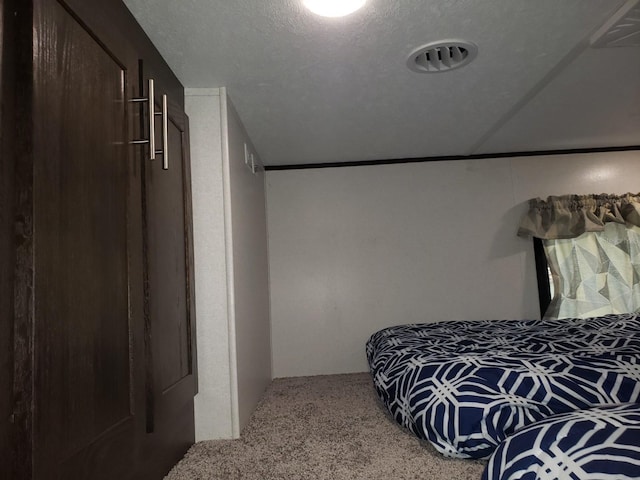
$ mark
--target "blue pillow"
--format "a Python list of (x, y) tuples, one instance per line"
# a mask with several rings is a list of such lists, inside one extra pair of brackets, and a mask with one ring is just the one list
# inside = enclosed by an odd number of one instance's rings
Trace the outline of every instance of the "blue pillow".
[(605, 480), (640, 480), (640, 403), (628, 403), (619, 405), (596, 407), (551, 416), (525, 427), (502, 442), (491, 456), (483, 474), (482, 480)]

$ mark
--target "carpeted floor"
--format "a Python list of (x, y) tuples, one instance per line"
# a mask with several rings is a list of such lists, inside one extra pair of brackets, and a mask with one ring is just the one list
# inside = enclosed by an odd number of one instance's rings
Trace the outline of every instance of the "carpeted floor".
[(422, 442), (396, 425), (379, 404), (368, 373), (282, 379), (276, 379), (269, 388), (239, 440), (200, 442), (192, 447), (181, 462), (169, 473), (165, 480), (245, 479), (256, 480), (295, 479), (334, 480), (374, 479), (467, 480), (479, 480), (484, 464), (479, 461), (449, 459), (441, 456), (429, 445)]

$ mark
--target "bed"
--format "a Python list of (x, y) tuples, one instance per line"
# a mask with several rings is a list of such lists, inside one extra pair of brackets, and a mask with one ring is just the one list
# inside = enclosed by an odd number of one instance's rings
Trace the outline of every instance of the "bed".
[(445, 456), (461, 458), (488, 458), (505, 439), (524, 428), (551, 416), (595, 407), (640, 402), (640, 319), (636, 313), (584, 319), (543, 320), (451, 321), (390, 327), (375, 333), (367, 342), (366, 351), (375, 388), (382, 402), (396, 421), (420, 438), (428, 441)]

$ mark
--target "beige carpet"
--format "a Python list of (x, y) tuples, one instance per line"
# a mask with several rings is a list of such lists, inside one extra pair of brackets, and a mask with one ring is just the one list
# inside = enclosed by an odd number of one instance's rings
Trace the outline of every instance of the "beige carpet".
[(253, 479), (257, 480), (288, 479), (341, 480), (368, 479), (403, 480), (407, 479), (434, 480), (479, 480), (484, 466), (480, 461), (446, 459), (430, 447), (396, 425), (379, 405), (369, 374), (351, 374), (285, 379), (277, 379), (270, 386), (239, 440), (200, 442), (192, 447), (181, 462), (168, 474), (166, 480), (227, 479)]

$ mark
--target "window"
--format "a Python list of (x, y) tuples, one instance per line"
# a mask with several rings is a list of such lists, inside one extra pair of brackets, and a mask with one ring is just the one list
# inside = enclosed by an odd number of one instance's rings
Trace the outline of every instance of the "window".
[(589, 317), (640, 311), (640, 196), (629, 194), (619, 196), (598, 195), (550, 197), (545, 201), (538, 199), (529, 200), (529, 213), (522, 220), (518, 234), (522, 236), (533, 235), (540, 297), (540, 306), (545, 318)]

